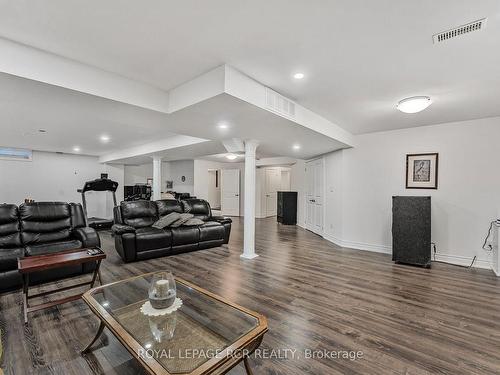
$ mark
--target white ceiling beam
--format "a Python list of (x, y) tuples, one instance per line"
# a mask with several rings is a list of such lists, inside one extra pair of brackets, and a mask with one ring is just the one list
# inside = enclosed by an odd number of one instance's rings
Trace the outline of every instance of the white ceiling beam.
[[(225, 92), (233, 96), (266, 110), (276, 113), (275, 111), (271, 111), (266, 102), (266, 86), (265, 86), (233, 68), (227, 65), (225, 67)], [(354, 136), (350, 133), (334, 123), (298, 104), (294, 102), (295, 106), (295, 116), (292, 118), (284, 116), (277, 112), (277, 114), (312, 130), (343, 143), (348, 147), (354, 146)], [(292, 102), (292, 99), (286, 99)]]
[(5, 39), (0, 38), (0, 71), (9, 74), (97, 96), (161, 112), (168, 113), (169, 107), (169, 93), (145, 84), (69, 59)]
[(272, 157), (268, 158), (264, 158), (258, 159), (255, 164), (259, 167), (272, 166), (290, 166), (296, 164), (297, 160), (297, 159), (292, 158), (288, 157)]
[(115, 161), (123, 159), (151, 154), (159, 153), (166, 150), (207, 142), (208, 140), (200, 138), (180, 135), (169, 138), (130, 148), (116, 151), (102, 156), (98, 159), (100, 163), (112, 163)]
[(231, 138), (233, 139), (222, 140), (222, 143), (226, 150), (230, 153), (240, 153), (244, 152), (245, 148), (244, 143), (241, 139), (237, 138)]
[(182, 109), (211, 98), (224, 93), (225, 85), (225, 66), (222, 65), (203, 74), (169, 91), (169, 113), (173, 113)]

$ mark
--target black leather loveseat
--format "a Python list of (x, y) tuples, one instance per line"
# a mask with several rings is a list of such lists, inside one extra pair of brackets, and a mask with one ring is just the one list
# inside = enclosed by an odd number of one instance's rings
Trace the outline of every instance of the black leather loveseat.
[[(45, 254), (85, 247), (100, 246), (100, 239), (95, 230), (86, 226), (84, 214), (80, 204), (56, 202), (40, 202), (38, 203), (25, 203), (18, 207), (12, 204), (0, 204), (0, 292), (17, 288), (21, 286), (22, 280), (17, 268), (17, 259), (20, 257)], [(85, 264), (44, 271), (32, 275), (29, 279), (32, 283), (55, 280), (90, 272), (94, 269), (94, 264)]]
[[(176, 254), (201, 249), (220, 246), (228, 243), (232, 222), (230, 218), (219, 216), (212, 216), (210, 205), (207, 201), (200, 199), (190, 199), (182, 201), (172, 200), (146, 201), (147, 200), (123, 202), (114, 209), (115, 224), (112, 228), (115, 238), (115, 246), (118, 253), (125, 262), (136, 261)], [(194, 226), (167, 227), (163, 229), (151, 227), (158, 219), (173, 212), (182, 213), (189, 213), (204, 221), (204, 225)]]

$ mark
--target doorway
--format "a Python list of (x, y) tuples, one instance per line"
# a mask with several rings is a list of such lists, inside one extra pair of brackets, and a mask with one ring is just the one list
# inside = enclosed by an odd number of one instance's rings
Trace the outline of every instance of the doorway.
[(208, 201), (212, 209), (217, 210), (221, 210), (221, 199), (220, 174), (220, 170), (216, 169), (208, 169)]
[(240, 216), (240, 169), (221, 169), (221, 207), (222, 215), (235, 216)]
[(265, 171), (265, 208), (265, 216), (268, 217), (272, 216), (276, 216), (277, 212), (277, 191), (279, 191), (281, 187), (281, 168), (266, 168)]
[(318, 159), (306, 163), (306, 228), (315, 233), (321, 235), (323, 234), (323, 211), (324, 169), (323, 159)]

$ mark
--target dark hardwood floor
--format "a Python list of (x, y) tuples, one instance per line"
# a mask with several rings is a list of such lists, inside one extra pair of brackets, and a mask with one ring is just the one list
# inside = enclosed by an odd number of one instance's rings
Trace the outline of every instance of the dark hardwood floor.
[[(229, 246), (124, 265), (115, 252), (110, 233), (102, 233), (103, 246), (108, 256), (101, 267), (105, 283), (160, 269), (170, 269), (177, 275), (244, 306), (268, 316), (269, 327), (261, 348), (272, 349), (297, 349), (298, 358), (251, 358), (250, 362), (255, 374), (500, 374), (500, 281), (490, 271), (464, 268), (434, 263), (432, 270), (392, 264), (390, 256), (386, 255), (340, 248), (301, 228), (292, 226), (278, 226), (273, 219), (257, 220), (257, 251), (261, 256), (251, 261), (240, 259), (242, 244), (242, 220), (235, 219)], [(78, 352), (94, 335), (98, 321), (84, 303), (79, 301), (31, 314), (29, 324), (25, 327), (22, 320), (20, 291), (0, 296), (0, 326), (4, 351), (1, 366), (5, 374), (142, 374), (140, 368), (118, 341), (107, 330), (92, 353), (83, 357)], [(305, 349), (362, 351), (364, 356), (358, 360), (321, 358), (315, 360), (303, 358)], [(243, 369), (237, 367), (230, 374), (244, 374)]]

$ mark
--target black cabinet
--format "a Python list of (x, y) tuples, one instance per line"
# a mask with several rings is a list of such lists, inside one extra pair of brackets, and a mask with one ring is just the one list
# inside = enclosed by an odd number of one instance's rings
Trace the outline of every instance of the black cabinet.
[(392, 212), (393, 214), (392, 231), (393, 243), (393, 261), (401, 263), (430, 267), (431, 261), (431, 196), (418, 197), (414, 196), (394, 196)]
[(281, 191), (277, 191), (277, 218), (278, 222), (288, 225), (295, 225), (297, 220), (297, 192)]

